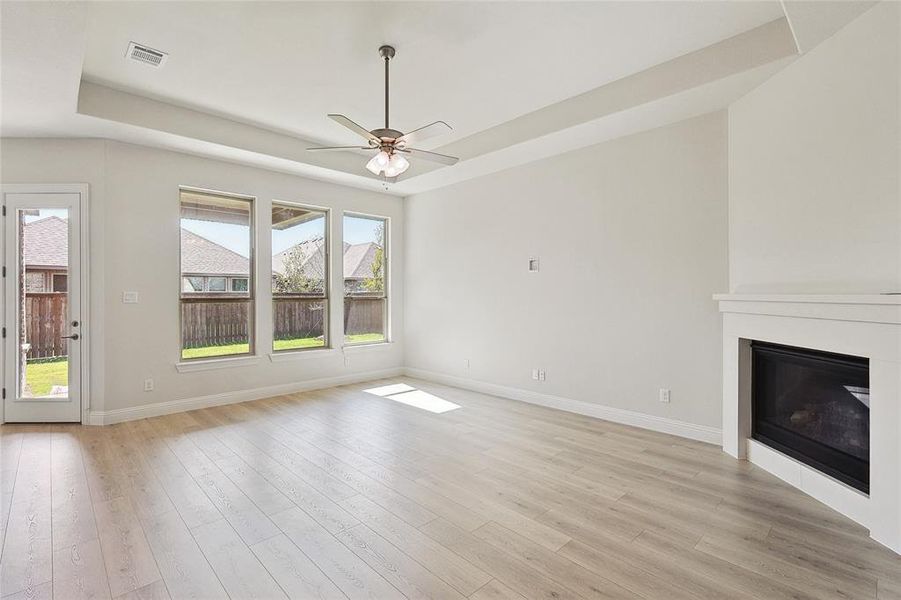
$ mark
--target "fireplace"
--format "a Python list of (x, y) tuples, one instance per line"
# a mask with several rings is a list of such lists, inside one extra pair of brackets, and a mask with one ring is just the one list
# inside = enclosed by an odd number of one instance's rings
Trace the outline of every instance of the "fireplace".
[(869, 431), (870, 427), (869, 388), (869, 361), (864, 358), (754, 341), (751, 345), (752, 438), (759, 441), (865, 493), (869, 494)]

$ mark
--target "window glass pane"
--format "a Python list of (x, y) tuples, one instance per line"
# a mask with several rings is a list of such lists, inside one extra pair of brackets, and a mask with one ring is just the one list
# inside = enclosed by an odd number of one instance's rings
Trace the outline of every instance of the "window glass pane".
[(244, 292), (248, 291), (248, 279), (244, 278), (237, 279), (231, 279), (231, 291), (236, 292)]
[(344, 307), (345, 343), (351, 344), (386, 341), (387, 285), (388, 256), (386, 251), (387, 221), (380, 218), (344, 215), (344, 247), (343, 256), (345, 300)]
[[(181, 193), (181, 263), (182, 277), (181, 316), (182, 358), (205, 358), (250, 353), (252, 349), (253, 300), (252, 291), (252, 249), (251, 244), (252, 200), (184, 190)], [(244, 289), (225, 294), (229, 277), (248, 282)]]
[(20, 398), (67, 398), (69, 390), (68, 350), (71, 344), (61, 336), (70, 334), (68, 319), (69, 298), (66, 289), (69, 252), (69, 209), (46, 209), (30, 208), (16, 210), (21, 244), (17, 250), (18, 272), (22, 274), (24, 281), (17, 279), (17, 292), (20, 308), (9, 334), (18, 337), (18, 349), (14, 380)]
[(182, 292), (202, 292), (204, 284), (204, 277), (183, 277), (183, 281)]
[(287, 204), (274, 203), (272, 209), (272, 232), (273, 349), (277, 351), (321, 347), (327, 346), (327, 290), (328, 284), (327, 243), (327, 221), (325, 212)]

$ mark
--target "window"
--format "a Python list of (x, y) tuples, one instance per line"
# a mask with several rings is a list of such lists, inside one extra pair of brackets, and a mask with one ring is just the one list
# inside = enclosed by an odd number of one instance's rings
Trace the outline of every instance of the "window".
[(344, 251), (343, 255), (345, 304), (344, 315), (345, 344), (358, 344), (387, 342), (388, 287), (387, 276), (389, 261), (387, 249), (388, 220), (383, 218), (349, 214), (345, 214), (343, 222), (344, 236)]
[(52, 278), (53, 292), (67, 292), (67, 274), (53, 274)]
[(248, 292), (248, 278), (232, 278), (231, 281), (231, 292)]
[(226, 291), (226, 284), (227, 278), (223, 277), (210, 277), (208, 280), (208, 291), (213, 292), (222, 292)]
[(328, 215), (326, 211), (284, 203), (273, 203), (271, 236), (272, 242), (273, 351), (328, 347)]
[(182, 291), (185, 292), (202, 292), (204, 289), (204, 284), (205, 278), (193, 276), (194, 277), (182, 277), (183, 282)]
[[(253, 350), (253, 317), (254, 311), (252, 226), (253, 200), (249, 198), (182, 189), (180, 193), (181, 252), (181, 359), (192, 359), (251, 354)], [(247, 282), (243, 290), (228, 291), (227, 282), (231, 276)]]

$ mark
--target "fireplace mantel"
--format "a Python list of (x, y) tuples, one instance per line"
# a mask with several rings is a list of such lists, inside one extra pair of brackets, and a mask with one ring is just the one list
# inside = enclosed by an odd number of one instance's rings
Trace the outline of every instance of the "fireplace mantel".
[(868, 322), (901, 325), (901, 295), (889, 294), (842, 295), (800, 294), (724, 294), (714, 294), (713, 299), (719, 302), (720, 311), (726, 313), (738, 313)]
[[(901, 296), (876, 294), (844, 295), (800, 294), (741, 294), (714, 294), (723, 317), (723, 450), (736, 458), (748, 459), (868, 528), (873, 538), (901, 555)], [(750, 340), (760, 341), (869, 358), (870, 369), (870, 492), (868, 496), (791, 458), (750, 439), (751, 412), (750, 391)]]

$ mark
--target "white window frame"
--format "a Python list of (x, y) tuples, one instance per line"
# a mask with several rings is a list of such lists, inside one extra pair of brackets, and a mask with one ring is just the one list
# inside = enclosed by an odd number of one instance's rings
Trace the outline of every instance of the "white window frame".
[[(392, 254), (390, 246), (391, 240), (391, 218), (387, 216), (346, 210), (342, 215), (341, 227), (342, 259), (343, 259), (344, 225), (344, 217), (352, 217), (384, 221), (383, 258), (384, 284), (382, 297), (384, 301), (383, 315), (384, 333), (384, 339), (379, 341), (347, 343), (347, 332), (342, 330), (342, 347), (347, 349), (386, 345), (392, 343), (391, 330), (391, 300), (389, 291), (391, 284), (390, 278)], [(342, 301), (341, 312), (343, 316), (344, 304), (349, 296), (346, 292), (343, 269), (342, 267), (341, 279), (342, 285)]]
[[(271, 243), (273, 229), (272, 224), (272, 209), (278, 206), (301, 209), (323, 214), (324, 220), (324, 272), (323, 294), (321, 298), (309, 298), (313, 299), (320, 299), (326, 312), (323, 322), (323, 345), (305, 348), (298, 348), (275, 350), (275, 313), (274, 306), (276, 298), (275, 292), (271, 292), (270, 313), (270, 326), (272, 338), (271, 356), (329, 351), (333, 348), (331, 335), (332, 329), (331, 325), (333, 310), (331, 303), (331, 275), (332, 271), (331, 258), (332, 237), (331, 233), (332, 221), (332, 212), (330, 208), (306, 203), (273, 199), (270, 203), (269, 216), (269, 238)], [(271, 291), (273, 274), (272, 267), (272, 257), (269, 256), (269, 270), (270, 276), (269, 285)]]
[[(179, 235), (178, 242), (178, 316), (177, 320), (178, 332), (177, 337), (178, 343), (176, 364), (181, 372), (195, 371), (189, 365), (202, 369), (204, 364), (219, 363), (223, 366), (242, 363), (250, 359), (254, 361), (258, 359), (256, 339), (257, 319), (257, 295), (255, 283), (256, 265), (256, 225), (257, 221), (256, 214), (258, 203), (256, 196), (231, 192), (181, 185), (178, 189), (177, 205), (178, 231)], [(208, 293), (209, 277), (204, 277), (204, 292), (182, 292), (183, 279), (181, 255), (182, 251), (181, 238), (181, 209), (183, 192), (220, 196), (248, 202), (249, 206), (249, 251), (248, 300), (250, 304), (248, 319), (248, 352), (207, 357), (183, 358), (184, 343), (183, 338), (182, 305), (184, 295), (196, 295)], [(212, 292), (222, 295), (222, 299), (228, 299), (230, 293)], [(228, 276), (226, 278), (226, 292), (229, 288)]]

